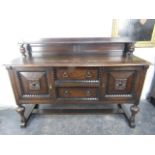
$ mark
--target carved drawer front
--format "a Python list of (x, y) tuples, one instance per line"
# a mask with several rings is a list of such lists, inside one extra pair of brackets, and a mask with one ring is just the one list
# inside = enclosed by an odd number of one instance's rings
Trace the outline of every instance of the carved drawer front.
[(18, 71), (18, 76), (19, 84), (23, 97), (47, 97), (45, 96), (49, 95), (48, 85), (47, 74), (47, 73), (43, 71), (33, 72), (26, 72), (28, 71), (22, 72), (23, 71), (19, 72)]
[(106, 95), (108, 98), (108, 96), (111, 97), (132, 97), (134, 90), (135, 80), (136, 80), (135, 78), (136, 74), (135, 76), (135, 71), (112, 71), (107, 73)]
[(79, 68), (69, 67), (67, 68), (56, 68), (55, 73), (56, 79), (59, 80), (98, 80), (98, 69), (96, 68)]
[(91, 99), (95, 98), (94, 99), (98, 97), (98, 89), (96, 88), (57, 88), (57, 94), (58, 98), (74, 98), (72, 99), (76, 98), (74, 99), (80, 98), (78, 99), (82, 98), (80, 99), (85, 98), (93, 98)]

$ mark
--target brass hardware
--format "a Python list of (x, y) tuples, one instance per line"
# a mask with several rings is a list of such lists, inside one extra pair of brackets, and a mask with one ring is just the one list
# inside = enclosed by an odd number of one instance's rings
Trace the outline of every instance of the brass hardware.
[(69, 95), (69, 91), (68, 90), (64, 90), (64, 95), (67, 96)]
[(63, 75), (64, 78), (68, 78), (69, 76), (67, 72), (64, 72)]
[(52, 85), (51, 86), (50, 84), (49, 89), (52, 90)]
[(87, 96), (90, 96), (91, 95), (91, 91), (89, 90), (87, 90), (86, 93)]
[(87, 71), (86, 76), (86, 78), (91, 78), (92, 77), (92, 73), (89, 71)]

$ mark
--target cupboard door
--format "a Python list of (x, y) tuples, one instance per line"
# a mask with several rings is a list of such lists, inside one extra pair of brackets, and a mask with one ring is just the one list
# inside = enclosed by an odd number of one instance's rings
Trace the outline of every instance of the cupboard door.
[(18, 85), (18, 87), (20, 94), (20, 98), (33, 99), (42, 99), (49, 98), (51, 97), (50, 88), (51, 82), (49, 80), (49, 71), (45, 69), (26, 69), (25, 68), (22, 70), (17, 70), (15, 71), (16, 77), (16, 81)]
[(135, 90), (136, 72), (135, 70), (127, 70), (123, 69), (125, 70), (113, 70), (107, 71), (106, 76), (105, 93), (105, 97), (108, 98), (114, 98), (118, 99), (125, 98), (133, 98), (135, 94)]

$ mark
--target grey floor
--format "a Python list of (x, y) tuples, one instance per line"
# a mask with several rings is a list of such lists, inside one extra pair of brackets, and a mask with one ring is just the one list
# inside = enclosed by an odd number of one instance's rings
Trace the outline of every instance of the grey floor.
[(58, 113), (60, 114), (44, 115), (32, 115), (32, 116), (29, 123), (28, 124), (27, 128), (20, 128), (19, 125), (19, 117), (16, 113), (14, 109), (10, 109), (0, 110), (0, 133), (1, 135), (6, 134), (15, 134), (13, 135), (22, 134), (39, 134), (66, 135), (106, 135), (104, 134), (113, 135), (121, 135), (128, 134), (126, 135), (135, 134), (144, 134), (142, 135), (151, 134), (155, 134), (155, 106), (151, 104), (146, 101), (141, 101), (140, 105), (140, 109), (141, 109), (136, 118), (136, 122), (137, 124), (136, 128), (133, 129), (129, 127), (127, 122), (123, 115), (119, 114), (108, 114), (104, 115), (100, 113), (101, 114), (64, 114)]

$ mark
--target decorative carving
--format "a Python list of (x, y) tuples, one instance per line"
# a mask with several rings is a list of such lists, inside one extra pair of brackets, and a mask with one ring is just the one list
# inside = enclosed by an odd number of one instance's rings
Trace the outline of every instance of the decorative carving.
[(106, 87), (106, 94), (108, 95), (112, 95), (114, 94), (116, 95), (125, 94), (123, 95), (128, 94), (132, 95), (133, 94), (134, 86), (133, 84), (135, 80), (134, 79), (135, 75), (133, 74), (136, 72), (132, 71), (122, 71), (124, 70), (117, 72), (116, 71), (112, 71), (108, 74), (107, 78)]
[(135, 47), (134, 43), (130, 43), (128, 44), (127, 45), (126, 57), (127, 56), (129, 57), (132, 56), (135, 49)]
[(118, 90), (124, 90), (126, 88), (127, 80), (128, 79), (116, 79), (115, 82), (115, 89)]
[(130, 122), (130, 126), (134, 128), (135, 126), (135, 116), (138, 112), (139, 111), (139, 107), (137, 105), (133, 105), (130, 107), (131, 115)]
[(20, 51), (23, 56), (26, 57), (26, 51), (23, 43), (22, 45), (21, 43), (20, 47)]
[(29, 89), (32, 90), (40, 90), (40, 84), (39, 80), (32, 80), (34, 81), (30, 80), (29, 83)]
[(105, 95), (105, 97), (132, 97), (132, 95), (130, 94), (112, 94), (108, 95)]
[(24, 114), (25, 110), (25, 107), (20, 105), (20, 106), (17, 107), (16, 110), (20, 115), (21, 119), (21, 127), (25, 127), (26, 125), (26, 119)]
[(11, 70), (13, 69), (12, 66), (8, 65), (5, 65), (6, 69)]
[(26, 46), (27, 52), (30, 58), (31, 56), (32, 58), (32, 50), (30, 44), (27, 44)]
[(47, 81), (47, 76), (46, 72), (42, 71), (35, 72), (29, 71), (30, 72), (26, 71), (28, 72), (24, 71), (26, 72), (22, 71), (24, 72), (18, 72), (17, 77), (19, 80), (20, 84), (20, 88), (22, 92), (22, 97), (25, 97), (27, 95), (32, 95), (32, 97), (37, 97), (33, 95), (36, 95), (41, 97), (45, 97), (49, 95), (49, 89)]

